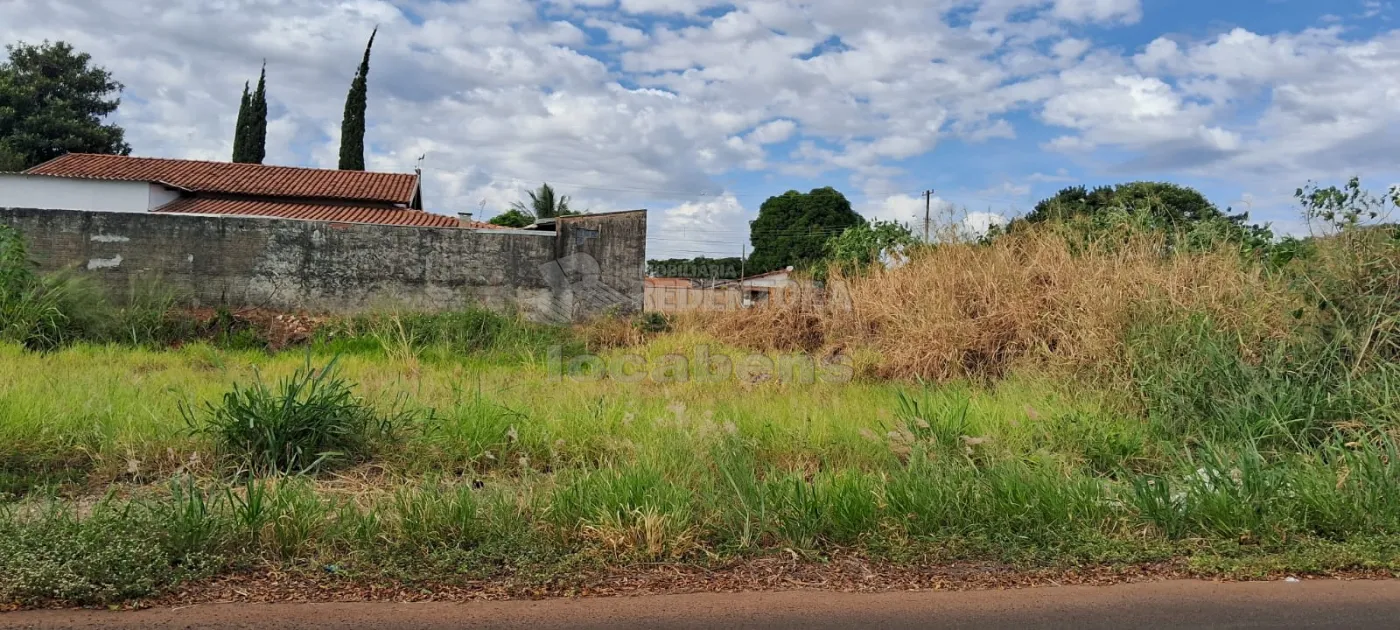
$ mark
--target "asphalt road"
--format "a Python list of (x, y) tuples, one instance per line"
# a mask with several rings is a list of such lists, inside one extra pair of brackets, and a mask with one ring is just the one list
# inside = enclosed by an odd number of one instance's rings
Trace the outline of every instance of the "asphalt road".
[(368, 603), (314, 604), (221, 604), (127, 612), (89, 611), (41, 611), (0, 614), (0, 628), (220, 628), (352, 629), (365, 628), (526, 628), (542, 630), (557, 628), (1071, 628), (1076, 629), (1177, 628), (1400, 628), (1400, 581), (1323, 581), (1244, 583), (1173, 581), (1101, 587), (1072, 587), (995, 591), (862, 594), (807, 592), (678, 595), (509, 602), (400, 604)]

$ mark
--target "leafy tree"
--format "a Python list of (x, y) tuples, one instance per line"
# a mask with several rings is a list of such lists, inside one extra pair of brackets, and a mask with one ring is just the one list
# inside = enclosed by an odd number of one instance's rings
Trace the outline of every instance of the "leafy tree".
[(917, 237), (905, 226), (896, 222), (876, 221), (871, 223), (862, 223), (847, 229), (840, 234), (829, 239), (826, 244), (827, 259), (845, 274), (857, 274), (881, 261), (887, 256), (896, 255), (904, 252), (918, 243)]
[(362, 61), (353, 80), (345, 105), (342, 126), (342, 133), (339, 160), (339, 169), (363, 171), (365, 167), (364, 156), (364, 141), (366, 125), (367, 95), (367, 78), (372, 47), (377, 31), (377, 27), (372, 33), (364, 53)]
[(1312, 221), (1320, 221), (1327, 230), (1340, 231), (1357, 228), (1380, 219), (1389, 218), (1393, 209), (1400, 206), (1400, 186), (1394, 186), (1384, 195), (1377, 195), (1362, 188), (1359, 177), (1352, 177), (1344, 187), (1331, 186), (1323, 188), (1311, 182), (1296, 191), (1295, 197), (1302, 206), (1305, 217)]
[(250, 109), (251, 107), (251, 96), (249, 83), (245, 83), (237, 116), (231, 161), (235, 163), (246, 163), (250, 161), (248, 153)]
[(769, 199), (762, 204), (758, 218), (751, 223), (751, 240), (755, 249), (748, 262), (754, 273), (761, 273), (791, 266), (807, 266), (824, 259), (826, 241), (848, 228), (864, 223), (864, 219), (854, 212), (849, 201), (836, 189), (825, 187), (806, 193), (791, 191)]
[(1039, 202), (1033, 211), (1024, 217), (1024, 221), (1032, 223), (1096, 215), (1119, 209), (1146, 213), (1163, 227), (1184, 227), (1193, 222), (1223, 219), (1242, 224), (1248, 215), (1227, 215), (1195, 189), (1170, 183), (1148, 182), (1134, 182), (1113, 186), (1103, 186), (1090, 190), (1082, 186), (1066, 188), (1053, 197)]
[(541, 219), (545, 219), (582, 214), (569, 209), (570, 198), (566, 195), (558, 195), (554, 189), (545, 182), (539, 189), (527, 193), (530, 198), (529, 202), (517, 201), (512, 204), (512, 209), (525, 214)]
[(515, 228), (522, 228), (531, 225), (534, 221), (534, 217), (528, 213), (512, 208), (512, 209), (497, 215), (489, 220), (489, 224)]
[(11, 149), (4, 143), (0, 141), (0, 172), (22, 171), (28, 168), (24, 156)]
[(123, 86), (104, 68), (91, 65), (91, 55), (77, 52), (66, 42), (48, 43), (37, 45), (20, 44), (7, 46), (8, 60), (0, 64), (0, 168), (22, 170), (70, 152), (128, 155), (132, 149), (124, 140), (124, 130), (115, 124), (103, 124), (102, 119), (117, 110)]

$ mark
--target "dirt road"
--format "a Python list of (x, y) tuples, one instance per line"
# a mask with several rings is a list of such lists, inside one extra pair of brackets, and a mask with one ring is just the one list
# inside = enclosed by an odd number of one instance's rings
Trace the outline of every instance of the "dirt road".
[(1073, 587), (996, 591), (863, 594), (808, 592), (685, 595), (457, 604), (394, 604), (372, 603), (312, 604), (221, 604), (127, 612), (87, 611), (43, 611), (0, 614), (0, 628), (219, 628), (355, 629), (360, 628), (801, 628), (995, 628), (1018, 627), (1057, 628), (1400, 628), (1400, 581), (1323, 581), (1244, 583), (1173, 581), (1102, 587)]

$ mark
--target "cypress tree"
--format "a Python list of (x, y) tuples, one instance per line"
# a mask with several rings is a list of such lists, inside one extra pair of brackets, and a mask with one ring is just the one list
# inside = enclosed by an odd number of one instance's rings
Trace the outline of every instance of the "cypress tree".
[(250, 105), (249, 135), (248, 146), (248, 162), (262, 164), (266, 155), (267, 117), (268, 113), (266, 97), (266, 66), (264, 62), (264, 64), (257, 87), (252, 97)]
[(367, 77), (372, 46), (377, 32), (377, 26), (373, 31), (347, 97), (343, 119), (339, 166), (340, 170), (364, 170), (364, 140), (366, 124), (367, 92)]
[(233, 149), (231, 161), (235, 163), (247, 162), (247, 152), (248, 128), (251, 100), (248, 83), (246, 81), (236, 121)]

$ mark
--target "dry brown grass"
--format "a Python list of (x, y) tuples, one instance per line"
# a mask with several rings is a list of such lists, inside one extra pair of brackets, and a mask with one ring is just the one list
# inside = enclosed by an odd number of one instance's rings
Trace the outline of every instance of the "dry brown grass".
[(1249, 346), (1265, 338), (1282, 334), (1293, 297), (1283, 286), (1227, 249), (1202, 253), (1167, 255), (1161, 238), (1137, 233), (1110, 242), (1087, 242), (1072, 231), (1046, 228), (1005, 236), (988, 245), (950, 244), (923, 251), (903, 266), (864, 277), (833, 280), (824, 296), (810, 295), (787, 304), (697, 318), (688, 323), (729, 342), (762, 349), (869, 352), (877, 357), (875, 369), (880, 377), (938, 379), (995, 377), (1026, 361), (1053, 368), (1112, 370), (1123, 356), (1125, 336), (1134, 322), (1173, 313), (1204, 313), (1229, 330), (1239, 331), (1241, 343)]
[(588, 352), (601, 352), (611, 349), (629, 347), (644, 343), (647, 337), (636, 327), (633, 318), (613, 315), (606, 315), (591, 319), (574, 327), (576, 335), (583, 340)]

